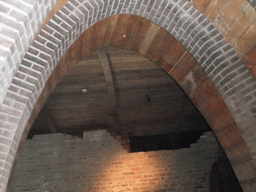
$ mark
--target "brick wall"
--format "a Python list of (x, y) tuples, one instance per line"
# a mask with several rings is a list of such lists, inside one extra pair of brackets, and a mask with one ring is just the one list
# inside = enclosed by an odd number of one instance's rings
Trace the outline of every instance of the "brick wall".
[[(241, 146), (236, 146), (230, 151), (231, 157), (240, 154), (242, 165), (235, 166), (237, 175), (241, 174), (239, 181), (248, 181), (256, 183), (255, 163), (256, 156), (255, 149), (255, 105), (255, 81), (244, 66), (240, 59), (249, 52), (251, 48), (255, 47), (255, 12), (252, 8), (255, 3), (251, 0), (249, 5), (246, 1), (216, 0), (205, 0), (191, 1), (195, 7), (184, 1), (170, 0), (153, 1), (111, 0), (86, 1), (84, 5), (85, 0), (73, 0), (66, 4), (45, 27), (37, 37), (34, 18), (36, 18), (38, 29), (53, 6), (57, 9), (54, 5), (55, 0), (41, 1), (22, 0), (24, 1), (0, 1), (1, 35), (0, 60), (2, 64), (0, 72), (0, 119), (1, 133), (0, 137), (1, 157), (0, 190), (5, 191), (13, 161), (24, 129), (31, 114), (31, 110), (38, 108), (36, 102), (48, 78), (57, 62), (82, 31), (101, 19), (112, 15), (123, 14), (134, 14), (150, 20), (167, 30), (179, 40), (196, 59), (210, 78), (226, 103), (235, 120), (244, 139), (243, 148), (248, 148), (250, 152), (246, 161), (242, 158), (246, 156), (240, 153)], [(247, 59), (246, 66), (255, 77), (255, 62)], [(228, 26), (219, 25), (219, 21), (230, 21)], [(241, 31), (239, 40), (231, 33)], [(230, 15), (228, 10), (232, 10), (232, 17), (234, 21), (228, 20)], [(28, 66), (21, 68), (20, 61), (24, 62)], [(86, 10), (86, 14), (82, 14), (80, 9)], [(228, 15), (228, 17), (219, 17), (223, 14)], [(65, 25), (65, 37), (62, 32)], [(27, 61), (33, 60), (31, 66)], [(46, 28), (54, 29), (53, 33)], [(65, 19), (59, 20), (60, 15)], [(233, 9), (234, 5), (240, 9)], [(224, 26), (225, 30), (219, 32)], [(243, 30), (235, 30), (236, 27)], [(236, 44), (233, 48), (234, 40)], [(203, 7), (204, 11), (199, 7)]]
[(0, 72), (1, 76), (0, 81), (0, 103), (2, 103), (4, 96), (6, 92), (5, 89), (7, 89), (11, 82), (14, 75), (24, 56), (40, 28), (48, 15), (53, 8), (57, 1), (58, 0), (37, 1), (25, 1), (21, 0), (19, 1), (0, 1), (0, 24), (1, 22), (0, 31), (1, 36), (0, 41), (1, 41), (0, 54), (0, 60), (3, 67), (1, 68)]
[(25, 142), (18, 161), (15, 167), (10, 180), (9, 187), (10, 191), (55, 191), (59, 191), (63, 192), (68, 191), (102, 191), (106, 192), (133, 191), (182, 191), (186, 192), (191, 191), (209, 191), (209, 179), (212, 166), (223, 155), (216, 141), (210, 132), (204, 134), (197, 144), (192, 144), (191, 148), (176, 150), (149, 152), (127, 153), (116, 140), (111, 137), (104, 129), (100, 131), (86, 132), (83, 139), (76, 138), (71, 136), (58, 133), (49, 135), (39, 135)]

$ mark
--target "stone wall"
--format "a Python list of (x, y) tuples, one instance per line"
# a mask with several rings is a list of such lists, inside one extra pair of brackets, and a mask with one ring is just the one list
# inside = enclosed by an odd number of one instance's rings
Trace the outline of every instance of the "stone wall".
[(209, 181), (212, 165), (224, 156), (211, 132), (205, 133), (196, 144), (192, 144), (190, 148), (183, 149), (133, 153), (127, 153), (115, 139), (109, 135), (108, 131), (102, 130), (100, 131), (85, 132), (83, 139), (78, 138), (58, 133), (56, 134), (34, 136), (33, 139), (26, 141), (21, 151), (20, 156), (13, 170), (9, 184), (9, 191), (13, 192), (24, 191), (65, 192), (86, 191), (122, 192), (120, 191), (177, 191), (182, 192), (197, 191), (204, 192), (209, 191), (210, 186)]

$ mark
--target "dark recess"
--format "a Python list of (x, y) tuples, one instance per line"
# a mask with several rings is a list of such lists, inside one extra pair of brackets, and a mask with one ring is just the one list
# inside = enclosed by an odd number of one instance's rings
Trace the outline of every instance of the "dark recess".
[(171, 150), (183, 148), (189, 148), (192, 143), (196, 143), (197, 141), (203, 133), (203, 131), (197, 131), (195, 132), (191, 132), (171, 134), (157, 135), (151, 136), (129, 137), (130, 143), (130, 152), (154, 151), (161, 150)]

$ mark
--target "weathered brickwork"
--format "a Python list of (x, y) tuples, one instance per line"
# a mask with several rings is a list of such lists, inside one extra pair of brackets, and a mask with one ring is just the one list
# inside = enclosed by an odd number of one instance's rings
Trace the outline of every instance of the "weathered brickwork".
[[(250, 25), (249, 29), (243, 33), (244, 39), (240, 38), (235, 44), (240, 46), (233, 47), (223, 37), (220, 33), (210, 21), (214, 22), (219, 12), (214, 16), (210, 6), (218, 6), (217, 10), (221, 9), (228, 9), (228, 5), (225, 1), (213, 4), (212, 3), (217, 1), (210, 1), (204, 9), (203, 15), (207, 13), (212, 17), (205, 17), (195, 8), (189, 2), (183, 1), (171, 0), (149, 1), (132, 1), (128, 0), (112, 1), (106, 1), (100, 0), (94, 1), (78, 0), (80, 1), (72, 0), (67, 3), (48, 23), (33, 42), (25, 56), (21, 50), (26, 51), (24, 47), (20, 49), (19, 42), (23, 46), (27, 45), (27, 49), (33, 39), (33, 35), (19, 35), (32, 28), (27, 26), (25, 31), (18, 27), (14, 31), (18, 33), (17, 38), (18, 44), (13, 47), (11, 43), (16, 41), (5, 35), (0, 48), (4, 50), (0, 58), (3, 75), (0, 81), (3, 85), (3, 90), (0, 95), (4, 95), (8, 86), (8, 81), (13, 80), (5, 97), (3, 103), (0, 107), (1, 142), (2, 156), (1, 176), (2, 185), (0, 189), (4, 191), (21, 136), (32, 111), (43, 88), (52, 71), (67, 50), (84, 31), (100, 20), (113, 15), (122, 14), (134, 14), (150, 20), (157, 24), (174, 36), (192, 55), (204, 70), (208, 76), (212, 81), (226, 103), (238, 126), (253, 159), (256, 160), (255, 151), (255, 135), (254, 131), (255, 125), (256, 103), (255, 98), (255, 81), (250, 74), (237, 54), (236, 47), (240, 47), (244, 50), (242, 45), (246, 45), (247, 41), (251, 42), (250, 46), (252, 47), (254, 42), (253, 38), (254, 24)], [(35, 12), (33, 6), (41, 5), (40, 13), (38, 13), (46, 16), (50, 8), (44, 9), (46, 4), (49, 3), (49, 7), (53, 7), (54, 1), (46, 1), (42, 4), (32, 1), (26, 1), (26, 5), (34, 5), (29, 7)], [(9, 14), (8, 8), (15, 6), (7, 2), (0, 2), (4, 5), (8, 4), (7, 9), (1, 8), (1, 16)], [(250, 9), (249, 5), (245, 3), (244, 7), (238, 14), (246, 8)], [(14, 65), (15, 58), (20, 58), (18, 64)], [(6, 21), (12, 23), (11, 17), (7, 16)], [(18, 70), (13, 78), (16, 67), (21, 63)], [(1, 26), (7, 26), (8, 29), (13, 29), (6, 23)], [(17, 55), (20, 50), (21, 55), (16, 57), (11, 54)], [(13, 67), (8, 71), (8, 65)], [(17, 5), (13, 10), (17, 11)], [(230, 22), (232, 27), (234, 22)], [(236, 19), (241, 17), (233, 17)], [(26, 26), (21, 22), (22, 26)], [(12, 26), (16, 26), (15, 22)]]
[[(54, 70), (43, 91), (33, 111), (26, 128), (25, 133), (29, 130), (31, 124), (42, 107), (47, 96), (67, 71), (78, 62), (81, 58), (85, 58), (98, 48), (104, 46), (111, 46), (124, 48), (129, 48), (140, 53), (149, 58), (171, 75), (189, 96), (199, 110), (206, 119), (214, 132), (221, 145), (226, 152), (229, 159), (234, 168), (238, 168), (246, 163), (249, 170), (254, 170), (255, 165), (251, 164), (252, 160), (251, 156), (235, 123), (232, 116), (209, 78), (195, 60), (178, 41), (163, 29), (154, 24), (136, 16), (126, 15), (118, 15), (99, 22), (84, 32), (65, 54)], [(137, 22), (143, 23), (143, 29), (149, 32), (139, 32), (137, 36), (143, 37), (135, 40), (132, 35), (137, 29)], [(238, 177), (241, 178), (241, 184), (245, 183), (244, 176), (249, 172), (245, 169), (242, 173), (240, 169), (234, 170)], [(123, 38), (123, 33), (131, 35), (131, 38)], [(237, 146), (243, 146), (243, 154), (239, 148)], [(101, 33), (97, 33), (100, 29)], [(235, 137), (233, 133), (236, 133)]]
[(2, 103), (7, 89), (17, 69), (29, 47), (40, 29), (42, 24), (46, 18), (57, 1), (58, 0), (38, 1), (25, 0), (15, 1), (11, 1), (8, 0), (4, 1), (0, 1), (0, 19), (1, 23), (0, 30), (0, 59), (1, 63), (0, 78), (0, 103)]
[(256, 45), (256, 41), (252, 38), (255, 36), (255, 32), (254, 28), (256, 20), (255, 1), (239, 0), (196, 0), (191, 2), (194, 6), (196, 8), (205, 16), (206, 16), (208, 20), (212, 22), (215, 27), (217, 28), (227, 41), (234, 49), (241, 58), (242, 58)]
[[(62, 1), (53, 0), (42, 3), (39, 1), (20, 1), (15, 3), (8, 1), (0, 1), (1, 7), (1, 21), (3, 25), (1, 28), (1, 40), (2, 44), (1, 51), (1, 63), (6, 67), (1, 70), (1, 76), (0, 103), (2, 103), (5, 94), (14, 74), (19, 66), (20, 62), (35, 36), (36, 33), (41, 29), (41, 25), (45, 26), (45, 22), (49, 21), (60, 7), (61, 7), (69, 0)], [(255, 45), (256, 41), (248, 40), (248, 38), (255, 36), (254, 27), (256, 19), (255, 5), (255, 1), (227, 1), (219, 0), (209, 1), (210, 0), (199, 1), (195, 0), (191, 2), (194, 6), (197, 9), (205, 15), (223, 35), (240, 56), (244, 57)], [(168, 2), (161, 3), (150, 1), (141, 2), (129, 1), (120, 1), (121, 5), (117, 11), (118, 13), (123, 7), (123, 13), (130, 13), (142, 16), (144, 11), (147, 18), (151, 12), (151, 16), (156, 13), (157, 9), (151, 9), (153, 4), (163, 7), (157, 10), (159, 15), (164, 6), (168, 6)], [(112, 15), (111, 11), (111, 7), (104, 6), (104, 10), (99, 11), (97, 19)], [(166, 20), (166, 16), (171, 9), (170, 5), (159, 23), (160, 25)], [(89, 7), (92, 8), (103, 3), (102, 1), (98, 1)], [(115, 9), (118, 3), (109, 3)], [(78, 3), (74, 3), (75, 7)]]
[(224, 155), (213, 136), (210, 132), (203, 134), (197, 144), (192, 144), (191, 148), (175, 150), (171, 150), (151, 152), (127, 153), (116, 140), (111, 137), (104, 129), (100, 131), (85, 132), (83, 139), (76, 138), (58, 133), (49, 135), (39, 135), (25, 142), (20, 154), (20, 157), (12, 173), (9, 184), (10, 192), (23, 191), (50, 191), (59, 192), (72, 191), (102, 191), (106, 192), (115, 191), (153, 191), (176, 191), (181, 192), (194, 191), (196, 192), (209, 191), (210, 185), (210, 174), (212, 170), (212, 165)]

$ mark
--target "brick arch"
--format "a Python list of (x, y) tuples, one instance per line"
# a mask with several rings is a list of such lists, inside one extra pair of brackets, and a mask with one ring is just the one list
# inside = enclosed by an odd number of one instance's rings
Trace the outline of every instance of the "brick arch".
[[(248, 174), (250, 178), (254, 177), (254, 165), (251, 156), (235, 122), (229, 110), (211, 81), (190, 53), (174, 38), (167, 31), (144, 19), (133, 15), (122, 15), (109, 18), (99, 22), (84, 32), (69, 49), (64, 55), (52, 73), (44, 88), (42, 93), (31, 115), (24, 132), (23, 136), (24, 140), (34, 120), (51, 92), (65, 74), (70, 69), (80, 60), (89, 55), (98, 48), (111, 46), (116, 47), (130, 49), (138, 52), (150, 59), (172, 76), (188, 95), (205, 118), (211, 127), (222, 147), (226, 153), (239, 179), (242, 186), (246, 189), (248, 180), (243, 178)], [(150, 33), (150, 29), (155, 32), (150, 38), (145, 39), (146, 34), (137, 32), (136, 24), (140, 24), (140, 30), (143, 29)], [(240, 165), (247, 163), (247, 168), (244, 167), (241, 169)], [(130, 38), (123, 38), (124, 31)], [(146, 47), (144, 44), (151, 41)], [(98, 36), (97, 31), (102, 31)], [(125, 21), (128, 25), (124, 26)]]
[[(205, 107), (209, 107), (209, 109), (213, 101), (220, 106), (221, 111), (216, 111), (212, 114), (208, 114), (208, 118), (206, 118), (211, 126), (218, 124), (215, 120), (222, 119), (222, 125), (221, 134), (218, 138), (220, 142), (221, 138), (229, 144), (229, 137), (234, 141), (238, 141), (238, 144), (234, 146), (232, 142), (226, 151), (237, 175), (244, 189), (249, 186), (255, 177), (255, 165), (253, 161), (255, 158), (253, 125), (255, 125), (254, 110), (255, 103), (254, 90), (250, 88), (255, 86), (255, 82), (252, 78), (235, 52), (213, 25), (189, 3), (184, 1), (166, 1), (166, 5), (159, 8), (155, 13), (153, 4), (145, 5), (141, 4), (140, 9), (136, 11), (137, 6), (130, 4), (117, 4), (111, 1), (113, 4), (109, 2), (91, 1), (91, 4), (83, 4), (73, 1), (64, 6), (40, 33), (31, 46), (24, 58), (8, 90), (1, 108), (1, 123), (2, 131), (1, 140), (3, 155), (2, 157), (3, 163), (1, 176), (3, 189), (5, 189), (7, 181), (20, 139), (31, 113), (38, 105), (36, 105), (39, 95), (45, 98), (47, 89), (41, 94), (47, 80), (51, 74), (58, 62), (63, 56), (66, 51), (81, 34), (93, 24), (106, 17), (125, 13), (137, 15), (152, 21), (160, 26), (177, 39), (191, 54), (199, 64), (193, 67), (193, 59), (188, 60), (191, 66), (184, 62), (184, 67), (190, 66), (187, 73), (180, 80), (176, 79), (190, 95), (198, 99), (192, 92), (193, 88), (200, 93), (200, 87), (191, 86), (194, 82), (193, 76), (197, 78), (197, 73), (203, 70), (209, 79), (201, 82), (206, 87), (210, 84), (216, 88), (221, 97), (216, 96), (212, 98), (206, 98), (211, 102), (205, 103)], [(174, 78), (178, 78), (179, 70), (179, 65), (170, 70), (177, 69), (176, 73), (168, 71)], [(226, 121), (224, 117), (231, 118), (231, 124), (226, 125)], [(102, 9), (106, 3), (112, 9)], [(242, 136), (245, 142), (243, 142), (235, 137), (237, 135), (241, 140)], [(233, 124), (239, 128), (231, 129)], [(230, 129), (223, 131), (227, 125)], [(239, 130), (243, 134), (240, 138)], [(189, 54), (183, 57), (190, 58)], [(209, 95), (213, 94), (210, 90)], [(205, 108), (201, 107), (201, 111)]]
[[(0, 1), (1, 8), (1, 36), (0, 59), (1, 63), (0, 80), (0, 103), (2, 104), (8, 88), (19, 66), (21, 61), (36, 35), (42, 29), (61, 7), (62, 7), (70, 0), (49, 0), (45, 1), (37, 0), (23, 0), (19, 1)], [(251, 53), (250, 51), (256, 46), (255, 32), (256, 22), (256, 18), (255, 3), (251, 0), (236, 1), (224, 0), (195, 0), (191, 1), (187, 0), (189, 2), (211, 22), (217, 28), (227, 41), (239, 55), (241, 59)], [(155, 12), (163, 7), (168, 6), (170, 2), (175, 4), (178, 0), (161, 0), (154, 2), (138, 2), (127, 0), (124, 5), (133, 8), (144, 9), (156, 4)], [(102, 8), (102, 3), (107, 6), (109, 10), (116, 5), (123, 5), (124, 1), (106, 2), (109, 0), (97, 0), (96, 5), (98, 5)], [(255, 62), (248, 61), (245, 57), (246, 66), (250, 71), (253, 77), (255, 78), (256, 74), (250, 67), (255, 66)], [(89, 0), (79, 0), (79, 3), (84, 3)], [(71, 4), (77, 4), (76, 0), (71, 0)], [(185, 1), (185, 0), (179, 2), (181, 6)], [(102, 10), (96, 9), (100, 12)]]

